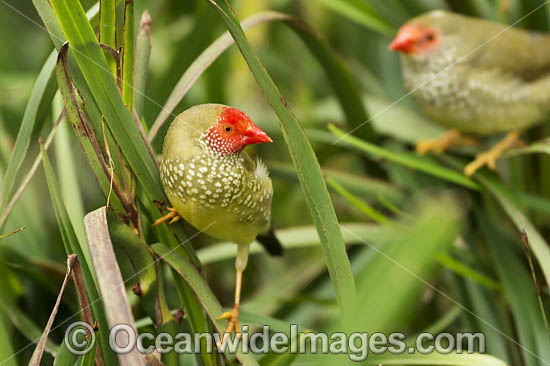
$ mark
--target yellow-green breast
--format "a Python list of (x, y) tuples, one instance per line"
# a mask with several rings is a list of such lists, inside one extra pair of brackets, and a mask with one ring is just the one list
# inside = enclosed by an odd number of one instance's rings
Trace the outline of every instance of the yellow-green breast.
[(260, 160), (253, 161), (246, 152), (233, 153), (223, 155), (211, 149), (204, 133), (197, 133), (193, 125), (193, 115), (190, 114), (187, 119), (183, 116), (176, 119), (168, 131), (163, 151), (160, 169), (162, 184), (170, 202), (182, 218), (198, 229), (213, 237), (232, 241), (238, 244), (247, 244), (253, 241), (258, 234), (268, 228), (271, 214), (272, 184), (265, 166)]

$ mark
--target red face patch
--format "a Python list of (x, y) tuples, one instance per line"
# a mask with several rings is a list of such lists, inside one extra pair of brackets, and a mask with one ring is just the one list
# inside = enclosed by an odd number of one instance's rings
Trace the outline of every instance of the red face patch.
[(428, 51), (438, 45), (439, 41), (439, 36), (437, 30), (420, 24), (413, 24), (405, 23), (399, 30), (396, 36), (389, 46), (390, 50), (411, 54), (414, 53), (420, 53)]
[(211, 127), (206, 137), (209, 146), (215, 151), (223, 155), (231, 153), (239, 153), (246, 145), (259, 143), (272, 142), (268, 135), (252, 122), (250, 118), (245, 113), (233, 107), (224, 107), (218, 118), (218, 123)]

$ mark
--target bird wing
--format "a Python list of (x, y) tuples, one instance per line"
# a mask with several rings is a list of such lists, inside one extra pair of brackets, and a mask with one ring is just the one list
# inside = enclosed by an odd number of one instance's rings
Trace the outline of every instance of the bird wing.
[(470, 35), (472, 42), (470, 42), (476, 50), (473, 54), (470, 61), (474, 67), (485, 69), (498, 68), (506, 73), (510, 73), (526, 81), (531, 81), (550, 74), (550, 34), (534, 33), (489, 22), (482, 22), (476, 30)]

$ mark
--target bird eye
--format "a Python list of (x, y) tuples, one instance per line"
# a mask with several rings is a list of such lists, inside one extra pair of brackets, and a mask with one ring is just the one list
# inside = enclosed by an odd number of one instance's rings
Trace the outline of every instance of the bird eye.
[(435, 37), (433, 33), (428, 33), (426, 36), (426, 40), (429, 41), (433, 41)]
[(233, 127), (229, 125), (225, 125), (223, 128), (224, 132), (228, 134), (232, 133), (233, 131)]

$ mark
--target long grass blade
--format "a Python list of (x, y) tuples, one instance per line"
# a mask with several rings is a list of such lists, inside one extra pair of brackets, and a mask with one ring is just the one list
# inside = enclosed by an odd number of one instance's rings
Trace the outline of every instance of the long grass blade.
[[(328, 179), (330, 179), (341, 185), (354, 194), (363, 196), (366, 200), (376, 200), (381, 196), (394, 203), (400, 203), (406, 198), (400, 188), (382, 180), (374, 179), (368, 176), (364, 176), (329, 168), (322, 168), (323, 175)], [(292, 164), (273, 161), (266, 161), (271, 176), (299, 182), (295, 171)]]
[(135, 59), (133, 81), (134, 79), (134, 87), (133, 94), (134, 108), (139, 118), (141, 118), (143, 111), (144, 98), (149, 67), (149, 63), (152, 45), (151, 42), (151, 27), (152, 21), (148, 11), (146, 9), (142, 15), (136, 39)]
[(376, 12), (368, 3), (367, 1), (357, 0), (317, 0), (317, 2), (330, 9), (345, 16), (354, 21), (365, 26), (370, 29), (375, 31), (385, 36), (392, 36), (396, 31), (396, 29), (380, 16)]
[[(103, 44), (114, 50), (117, 50), (117, 41), (116, 37), (117, 33), (116, 28), (116, 0), (100, 0), (100, 13), (99, 36), (99, 41)], [(117, 66), (114, 58), (107, 56), (107, 62), (112, 73), (116, 78), (117, 72)]]
[(112, 74), (109, 71), (106, 59), (90, 24), (84, 15), (84, 11), (80, 3), (67, 0), (52, 0), (52, 4), (58, 20), (69, 42), (70, 47), (73, 51), (74, 57), (99, 108), (104, 117), (105, 122), (119, 145), (126, 159), (135, 173), (138, 180), (151, 198), (161, 202), (165, 200), (156, 166), (147, 149), (129, 111), (125, 107)]
[(36, 80), (23, 117), (16, 140), (14, 149), (4, 176), (2, 191), (2, 202), (0, 211), (4, 211), (14, 186), (18, 172), (24, 160), (28, 150), (32, 133), (33, 133), (39, 107), (42, 101), (49, 103), (54, 95), (51, 91), (48, 95), (47, 91), (55, 66), (56, 55), (53, 51), (49, 56), (42, 68)]
[[(0, 215), (0, 229), (2, 228), (5, 222), (8, 218), (15, 205), (19, 199), (26, 189), (34, 175), (39, 166), (41, 162), (42, 158), (40, 152), (35, 159), (31, 167), (27, 173), (23, 178), (18, 188), (10, 198), (8, 201), (6, 206)], [(61, 121), (61, 115), (60, 115), (46, 139), (45, 144), (45, 149), (48, 149), (55, 135), (58, 126)]]
[(492, 176), (485, 174), (478, 174), (478, 179), (487, 190), (494, 196), (520, 232), (524, 230), (529, 239), (529, 245), (541, 268), (547, 285), (550, 284), (550, 247), (546, 241), (527, 217), (517, 207), (514, 202), (513, 196), (504, 185)]
[(99, 186), (106, 198), (112, 190), (115, 194), (110, 197), (110, 206), (118, 213), (131, 212), (131, 205), (123, 204), (125, 196), (120, 188), (118, 183), (112, 175), (113, 173), (109, 168), (98, 142), (98, 138), (91, 127), (85, 114), (81, 107), (76, 93), (73, 87), (68, 63), (67, 54), (68, 46), (63, 46), (60, 50), (56, 68), (59, 88), (63, 97), (68, 120), (71, 124), (78, 140), (85, 158), (93, 172)]
[(479, 186), (476, 182), (466, 177), (460, 172), (445, 167), (418, 156), (410, 154), (394, 152), (385, 149), (352, 136), (332, 125), (328, 128), (334, 135), (338, 136), (340, 140), (361, 151), (379, 157), (384, 158), (395, 163), (430, 174), (436, 177), (444, 179), (471, 189), (478, 190)]
[[(37, 326), (35, 322), (16, 305), (7, 301), (7, 299), (0, 298), (0, 309), (5, 314), (7, 319), (9, 319), (16, 329), (24, 335), (27, 340), (35, 343), (42, 338), (42, 330)], [(44, 345), (44, 351), (54, 356), (55, 356), (60, 346), (54, 342), (51, 338), (47, 338)]]
[(135, 56), (134, 51), (134, 0), (125, 0), (124, 16), (123, 37), (122, 60), (122, 98), (127, 108), (132, 114), (134, 103), (133, 105), (134, 83), (133, 77), (134, 73), (134, 60)]
[(527, 269), (514, 252), (514, 243), (519, 250), (521, 240), (518, 235), (517, 240), (511, 240), (509, 236), (497, 229), (481, 212), (477, 212), (478, 220), (481, 224), (481, 229), (493, 258), (498, 259), (493, 261), (496, 267), (496, 271), (501, 282), (504, 295), (509, 303), (518, 338), (516, 343), (519, 347), (526, 365), (530, 366), (546, 364), (550, 359), (550, 336), (547, 332), (537, 303), (536, 290)]
[(0, 361), (2, 362), (2, 366), (17, 366), (18, 364), (13, 351), (12, 342), (11, 328), (5, 315), (0, 313)]
[[(84, 280), (90, 301), (93, 317), (101, 324), (107, 324), (104, 312), (100, 305), (97, 301), (99, 297), (93, 270), (92, 261), (87, 243), (83, 243), (79, 242), (71, 223), (60, 193), (58, 183), (49, 158), (44, 148), (43, 144), (40, 145), (45, 176), (57, 221), (65, 249), (67, 255), (76, 254), (80, 260)], [(114, 354), (108, 346), (109, 340), (108, 329), (105, 327), (100, 327), (99, 332), (99, 341), (105, 363), (108, 364), (115, 362)]]
[(482, 354), (465, 354), (467, 353), (458, 354), (454, 353), (448, 354), (433, 353), (433, 354), (424, 355), (420, 354), (395, 356), (390, 358), (373, 358), (367, 362), (367, 365), (377, 365), (408, 366), (416, 365), (431, 366), (444, 366), (448, 365), (459, 366), (508, 366), (505, 362), (493, 356)]
[[(162, 126), (171, 115), (173, 111), (194, 84), (199, 77), (227, 48), (235, 43), (229, 32), (226, 32), (205, 49), (195, 60), (182, 75), (156, 119), (151, 128), (148, 136), (150, 141), (154, 139)], [(282, 20), (288, 19), (289, 15), (275, 12), (262, 12), (243, 20), (242, 24), (243, 30), (248, 30), (269, 21)]]
[[(351, 127), (356, 127), (367, 121), (368, 116), (355, 83), (348, 69), (326, 42), (318, 36), (318, 34), (305, 23), (296, 18), (286, 14), (270, 11), (257, 13), (241, 21), (242, 30), (246, 31), (266, 22), (281, 21), (289, 26), (304, 42), (323, 68), (346, 116), (346, 120)], [(221, 36), (204, 51), (197, 58), (183, 74), (154, 123), (149, 134), (149, 140), (153, 140), (162, 126), (202, 73), (230, 46), (235, 42), (228, 32)], [(373, 141), (374, 135), (371, 125), (367, 123), (359, 131), (360, 137)]]
[(383, 214), (379, 212), (371, 206), (356, 197), (341, 185), (332, 179), (327, 180), (328, 185), (344, 198), (351, 204), (357, 208), (370, 218), (380, 224), (393, 224), (393, 222), (390, 218)]
[(325, 258), (336, 296), (341, 312), (345, 311), (354, 299), (355, 293), (355, 286), (350, 263), (346, 253), (345, 246), (334, 209), (318, 162), (312, 147), (301, 125), (295, 117), (261, 62), (252, 50), (238, 21), (226, 2), (221, 0), (211, 0), (210, 2), (219, 13), (239, 48), (266, 99), (274, 110), (278, 117), (285, 141), (294, 165), (297, 171), (304, 194), (324, 249)]
[[(277, 230), (276, 235), (285, 249), (294, 249), (312, 247), (321, 245), (315, 226), (305, 226), (303, 227), (295, 227)], [(387, 241), (388, 235), (388, 231), (379, 225), (360, 223), (345, 223), (342, 224), (344, 241), (348, 244), (361, 244), (362, 241), (375, 242)], [(224, 242), (203, 248), (197, 251), (197, 255), (203, 264), (213, 263), (235, 257), (236, 253), (234, 243), (228, 242)], [(250, 247), (249, 254), (266, 253), (258, 242), (253, 242)]]

